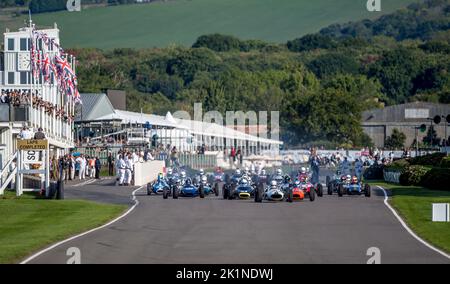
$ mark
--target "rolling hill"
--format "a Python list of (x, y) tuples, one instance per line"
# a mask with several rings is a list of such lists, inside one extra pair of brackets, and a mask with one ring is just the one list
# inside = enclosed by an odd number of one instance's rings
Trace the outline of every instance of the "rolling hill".
[[(119, 47), (134, 47), (138, 48), (155, 47), (163, 47), (173, 44), (190, 46), (200, 35), (214, 33), (230, 34), (245, 39), (259, 39), (271, 42), (283, 42), (309, 33), (316, 32), (322, 28), (334, 23), (340, 23), (378, 17), (418, 1), (410, 0), (383, 1), (382, 13), (371, 13), (366, 10), (366, 0), (317, 0), (313, 1), (303, 0), (175, 0), (149, 4), (116, 6), (104, 8), (90, 8), (78, 13), (60, 12), (34, 15), (33, 20), (41, 27), (52, 26), (54, 22), (58, 23), (62, 33), (62, 40), (65, 47), (94, 47), (108, 49)], [(0, 27), (3, 31), (7, 27), (13, 29), (19, 27), (26, 19), (26, 15), (9, 20), (1, 19)]]

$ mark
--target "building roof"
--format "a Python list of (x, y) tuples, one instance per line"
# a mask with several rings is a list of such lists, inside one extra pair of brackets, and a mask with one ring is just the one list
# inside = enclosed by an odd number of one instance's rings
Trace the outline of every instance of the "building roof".
[[(114, 109), (106, 94), (82, 94), (83, 106), (83, 121), (110, 121), (114, 120), (121, 121), (122, 124), (145, 124), (149, 123), (154, 126), (173, 128), (190, 131), (192, 134), (241, 140), (271, 144), (283, 145), (282, 141), (267, 139), (247, 134), (237, 130), (214, 123), (210, 123), (199, 121), (180, 119), (174, 118), (172, 114), (168, 113), (164, 116), (126, 111)], [(81, 121), (81, 114), (76, 120)]]
[(392, 122), (401, 123), (425, 122), (428, 118), (432, 118), (437, 115), (442, 115), (446, 116), (450, 114), (450, 104), (441, 104), (421, 102), (413, 102), (415, 103), (410, 103), (391, 106), (379, 109), (374, 109), (363, 112), (362, 117), (362, 121), (363, 125), (365, 124), (380, 123), (388, 123)]
[(99, 117), (110, 115), (115, 113), (114, 109), (111, 103), (106, 94), (85, 93), (80, 95), (83, 103), (81, 106), (81, 111), (78, 111), (77, 114), (76, 121), (82, 121), (80, 120), (87, 121), (98, 120)]

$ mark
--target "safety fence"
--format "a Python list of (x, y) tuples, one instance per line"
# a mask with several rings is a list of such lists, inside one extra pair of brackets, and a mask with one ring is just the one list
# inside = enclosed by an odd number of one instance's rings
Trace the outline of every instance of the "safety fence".
[[(154, 158), (159, 161), (165, 161), (167, 167), (180, 166), (185, 166), (194, 169), (210, 169), (215, 168), (218, 164), (218, 158), (216, 153), (197, 154), (183, 153), (178, 154), (178, 161), (172, 161), (169, 153), (165, 151), (157, 151)], [(101, 161), (103, 165), (107, 165), (109, 153), (111, 153), (114, 160), (119, 152), (119, 151), (123, 149), (122, 147), (79, 147), (73, 152), (77, 154), (82, 154), (86, 156), (93, 157), (98, 157)], [(128, 150), (141, 152), (141, 148), (127, 148)]]
[(385, 181), (390, 183), (399, 184), (400, 184), (400, 179), (402, 172), (398, 170), (385, 170), (383, 171), (384, 179)]

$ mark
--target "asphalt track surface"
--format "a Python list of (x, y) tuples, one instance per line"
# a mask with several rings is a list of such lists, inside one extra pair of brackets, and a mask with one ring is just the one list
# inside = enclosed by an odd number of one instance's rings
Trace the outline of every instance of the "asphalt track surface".
[[(257, 204), (250, 200), (236, 201), (229, 201), (216, 197), (208, 197), (204, 200), (196, 199), (163, 200), (161, 196), (147, 196), (144, 189), (136, 193), (139, 204), (130, 214), (112, 225), (61, 245), (33, 259), (30, 263), (66, 263), (69, 257), (65, 254), (70, 247), (80, 248), (82, 264), (156, 264), (277, 264), (292, 263), (296, 264), (351, 263), (363, 264), (368, 261), (367, 250), (373, 247), (381, 249), (381, 263), (450, 263), (450, 260), (433, 251), (409, 235), (385, 205), (383, 192), (375, 189), (371, 198), (352, 196), (340, 198), (335, 195), (319, 198), (314, 202), (307, 201), (292, 203), (268, 203)], [(106, 180), (80, 187), (67, 187), (66, 198), (81, 198), (110, 203), (131, 204), (130, 194), (134, 189), (113, 187), (111, 181)]]

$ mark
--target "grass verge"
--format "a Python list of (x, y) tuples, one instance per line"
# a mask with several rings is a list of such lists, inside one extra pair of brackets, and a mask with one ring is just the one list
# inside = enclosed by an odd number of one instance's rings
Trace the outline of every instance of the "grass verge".
[(392, 196), (389, 202), (401, 216), (412, 230), (422, 238), (437, 247), (449, 253), (450, 253), (450, 223), (442, 223), (432, 222), (432, 203), (450, 203), (450, 191), (438, 191), (416, 186), (403, 186), (381, 182), (373, 182), (371, 186), (380, 186), (392, 192)]
[(32, 253), (49, 245), (67, 238), (74, 235), (99, 226), (120, 215), (126, 208), (126, 206), (116, 205), (100, 204), (92, 202), (77, 200), (66, 200), (60, 201), (39, 199), (33, 194), (26, 194), (19, 198), (15, 197), (15, 193), (5, 191), (5, 195), (0, 197), (0, 242), (0, 264), (16, 263)]

